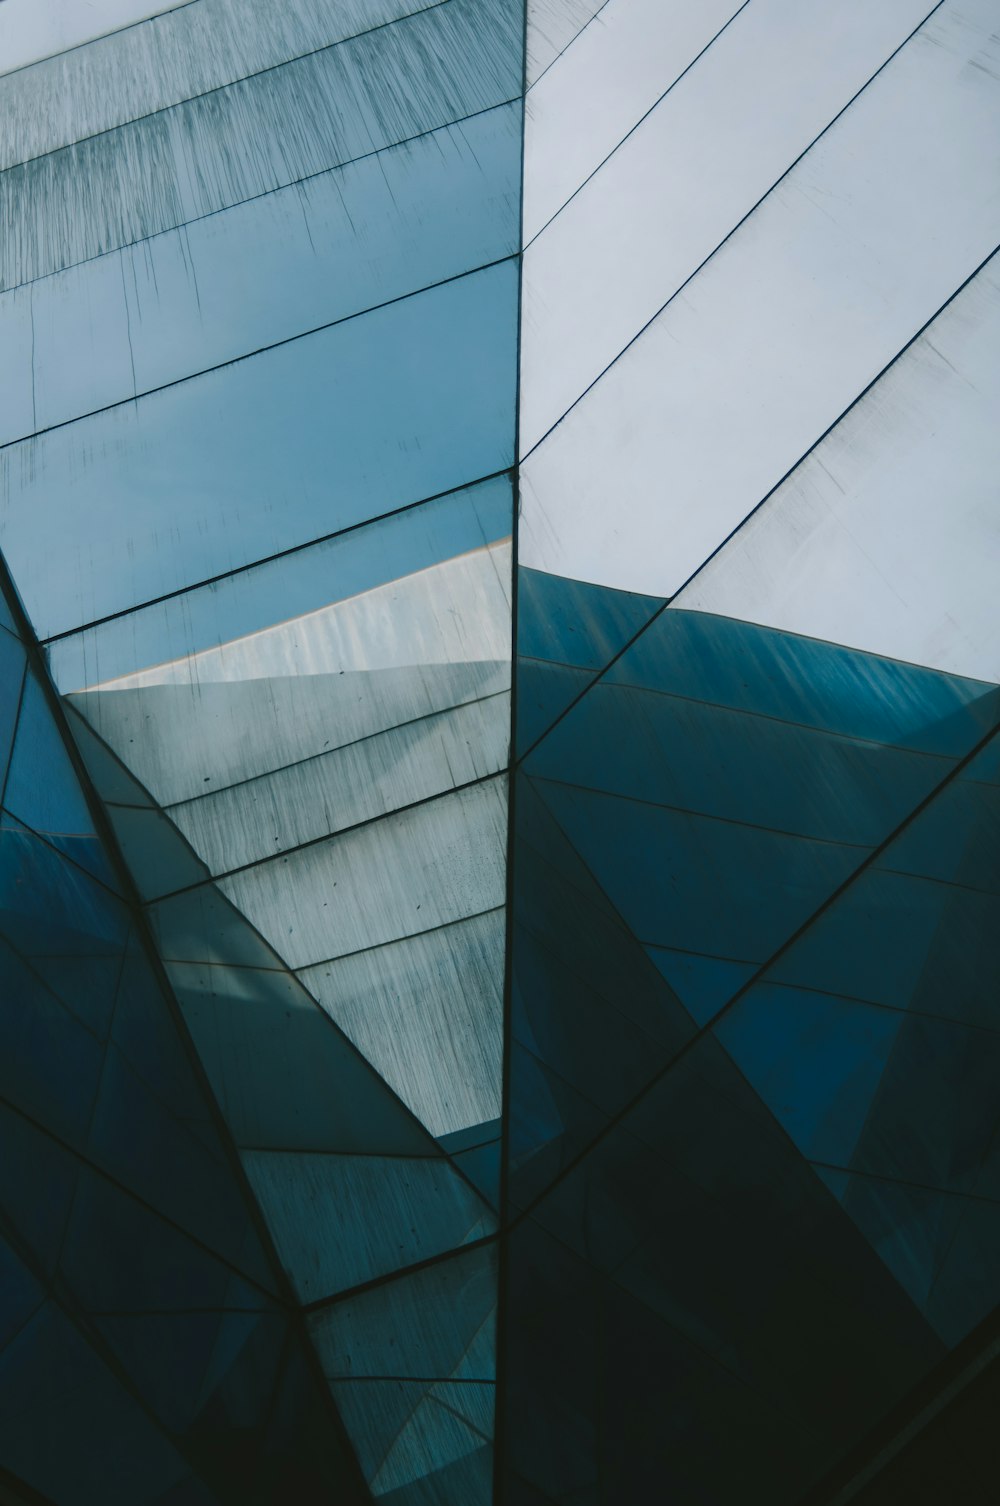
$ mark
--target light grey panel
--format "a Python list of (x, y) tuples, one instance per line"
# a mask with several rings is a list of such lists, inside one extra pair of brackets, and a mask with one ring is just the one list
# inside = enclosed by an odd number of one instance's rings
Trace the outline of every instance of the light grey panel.
[(403, 1378), (493, 1381), (495, 1374), (493, 1320), (496, 1298), (496, 1252), (493, 1244), (459, 1255), (312, 1314), (309, 1328), (327, 1377), (333, 1380), (393, 1374)]
[[(743, 0), (678, 0), (667, 6), (660, 0), (610, 0), (559, 60), (529, 92), (525, 102), (524, 217), (523, 235), (526, 245), (624, 138), (735, 13)], [(663, 191), (663, 171), (669, 176), (678, 153), (676, 137), (670, 151), (660, 156), (655, 174), (641, 184), (648, 198), (659, 199)], [(817, 29), (816, 5), (808, 9), (810, 26)], [(746, 58), (747, 72), (751, 74), (761, 59)], [(761, 90), (757, 106), (767, 106), (767, 93)], [(691, 137), (681, 138), (686, 148)]]
[[(525, 454), (617, 356), (927, 14), (928, 0), (891, 0), (874, 7), (866, 0), (816, 0), (753, 0), (525, 252), (520, 441)], [(614, 1), (593, 25), (586, 73), (562, 85), (563, 63), (537, 87), (554, 94), (550, 115), (526, 126), (525, 193), (538, 202), (524, 228), (527, 241), (616, 141), (601, 132), (625, 132), (632, 86), (632, 54), (645, 57), (643, 108), (665, 72), (674, 77), (734, 8), (720, 3), (662, 8), (653, 0), (616, 10)], [(629, 19), (619, 54), (596, 45), (619, 14)], [(606, 122), (590, 96), (609, 95)], [(585, 51), (582, 38), (573, 58)]]
[(71, 703), (163, 805), (173, 805), (331, 751), (458, 706), (505, 692), (510, 682), (509, 662), (485, 661), (479, 664), (429, 665), (365, 672), (338, 672), (253, 679), (232, 683), (194, 683), (90, 693), (69, 698)]
[(568, 47), (596, 13), (601, 10), (606, 0), (525, 0), (527, 8), (527, 47), (526, 80), (529, 87)]
[(522, 466), (521, 564), (660, 596), (674, 593), (1000, 242), (1000, 47), (991, 0), (956, 0), (943, 6), (673, 303), (624, 354)]
[(302, 1302), (315, 1301), (457, 1247), (493, 1232), (494, 1216), (447, 1159), (395, 1159), (372, 1155), (351, 1156), (247, 1151), (240, 1158), (271, 1230), (281, 1259)]
[(450, 794), (223, 879), (217, 885), (294, 969), (368, 948), (494, 908), (504, 902), (507, 823), (506, 778), (497, 778)]
[(0, 295), (0, 381), (17, 398), (0, 407), (0, 442), (8, 442), (220, 364), (512, 254), (515, 250), (520, 155), (518, 106), (508, 105), (470, 120), (142, 242)]
[(191, 0), (119, 0), (87, 0), (86, 4), (68, 3), (64, 0), (5, 0), (0, 13), (0, 76), (69, 48), (78, 47), (101, 35), (191, 3)]
[(302, 970), (299, 976), (312, 994), (431, 1133), (438, 1137), (498, 1117), (501, 1111), (502, 1045), (502, 1009), (505, 927), (504, 910), (500, 908), (439, 929)]
[[(3, 125), (0, 170), (142, 117), (431, 6), (436, 0), (329, 0), (217, 0), (199, 0), (194, 4), (168, 12), (151, 25), (133, 26), (0, 82), (0, 115)], [(80, 9), (75, 6), (36, 2), (36, 10)], [(137, 4), (125, 8), (142, 13), (168, 8)], [(0, 58), (3, 62), (3, 33), (0, 29)]]
[(510, 732), (510, 697), (506, 692), (485, 701), (477, 701), (383, 733), (181, 805), (169, 806), (167, 813), (214, 875), (244, 866), (499, 772), (507, 764)]
[(402, 21), (45, 156), (0, 174), (0, 287), (10, 287), (180, 225), (515, 98), (520, 88), (520, 22), (514, 0), (452, 0)]
[(973, 281), (677, 598), (676, 605), (735, 617), (984, 680), (1000, 681), (1000, 614), (997, 589), (1000, 558), (1000, 364), (1000, 279), (994, 262)]

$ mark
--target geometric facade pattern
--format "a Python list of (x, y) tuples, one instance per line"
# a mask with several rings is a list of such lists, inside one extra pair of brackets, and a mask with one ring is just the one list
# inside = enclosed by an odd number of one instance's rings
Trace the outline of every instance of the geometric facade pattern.
[(1000, 51), (991, 1), (717, 0), (104, 0), (85, 8), (7, 0), (0, 9), (0, 1119), (0, 1501), (112, 1506), (384, 1500), (388, 1506), (812, 1506), (979, 1495), (971, 1464), (942, 1486), (934, 1451), (966, 1391), (982, 1409), (1000, 1323), (1000, 615), (997, 611)]

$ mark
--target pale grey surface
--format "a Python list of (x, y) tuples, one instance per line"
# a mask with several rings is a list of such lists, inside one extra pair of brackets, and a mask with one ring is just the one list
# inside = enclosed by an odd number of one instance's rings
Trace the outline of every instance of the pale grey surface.
[(76, 47), (102, 35), (188, 4), (188, 0), (116, 0), (87, 0), (83, 5), (77, 0), (5, 0), (0, 7), (0, 75), (12, 70), (22, 68), (67, 48)]
[(604, 0), (525, 0), (527, 8), (526, 24), (526, 79), (529, 87), (560, 53), (566, 50), (591, 19), (602, 7)]
[[(929, 0), (889, 0), (875, 7), (866, 0), (754, 0), (525, 251), (521, 366), (521, 453), (525, 455), (628, 344), (925, 16)], [(622, 0), (614, 0), (588, 30), (594, 37), (587, 76), (575, 79), (568, 59), (560, 60), (534, 92), (551, 91), (568, 74), (565, 94), (553, 99), (553, 120), (534, 126), (529, 112), (525, 148), (525, 193), (540, 182), (541, 214), (553, 213), (573, 179), (547, 194), (553, 173), (581, 174), (592, 131), (594, 163), (624, 135), (633, 88), (642, 106), (675, 76), (731, 9), (729, 4), (656, 10), (656, 0), (625, 4), (633, 26), (623, 58), (597, 47)], [(632, 79), (633, 53), (643, 57), (648, 78)], [(585, 47), (583, 37), (574, 49), (574, 63)], [(842, 213), (843, 191), (837, 188), (837, 213)], [(742, 296), (756, 285), (747, 277)]]
[(660, 595), (673, 594), (1000, 242), (1000, 50), (992, 0), (954, 0), (937, 13), (690, 284), (522, 465), (521, 564), (590, 581)]
[(499, 1117), (501, 1111), (503, 978), (505, 931), (503, 907), (423, 934), (299, 971), (305, 986), (429, 1131), (439, 1136)]
[(218, 886), (293, 969), (384, 943), (503, 905), (505, 890), (507, 804), (506, 777), (500, 777), (444, 796), (220, 880)]
[(677, 598), (674, 605), (727, 615), (976, 678), (1000, 681), (1000, 279), (995, 260), (971, 283)]
[[(740, 6), (741, 0), (677, 0), (669, 5), (660, 0), (609, 0), (563, 55), (528, 92), (525, 104), (524, 240), (526, 244), (615, 148)], [(642, 186), (647, 198), (657, 200), (661, 197), (661, 172), (672, 168), (671, 156), (681, 155), (691, 142), (672, 142)], [(746, 57), (747, 71), (752, 74), (754, 58)], [(766, 106), (766, 95), (757, 102)]]

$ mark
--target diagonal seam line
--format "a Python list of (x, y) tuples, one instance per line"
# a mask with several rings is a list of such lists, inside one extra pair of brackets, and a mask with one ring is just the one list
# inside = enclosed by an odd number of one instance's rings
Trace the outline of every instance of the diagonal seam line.
[[(130, 127), (177, 109), (181, 109), (193, 103), (275, 72), (288, 65), (301, 62), (400, 24), (449, 4), (452, 0), (431, 0), (430, 4), (424, 4), (417, 10), (389, 20), (339, 40), (319, 46), (253, 72), (214, 86), (186, 98), (119, 122), (113, 126), (105, 127), (72, 141), (36, 154), (32, 157), (11, 163), (0, 170), (0, 179), (8, 172), (15, 172), (64, 151), (70, 151), (122, 129)], [(95, 37), (90, 43), (79, 44), (85, 46), (104, 39)], [(161, 17), (148, 17), (149, 21), (157, 20)], [(113, 36), (118, 33), (113, 32), (105, 35)], [(168, 16), (173, 12), (160, 13)], [(186, 9), (186, 5), (175, 9)]]
[(673, 80), (663, 92), (607, 154), (578, 185), (533, 235), (524, 248), (525, 252), (603, 168), (702, 58), (749, 4), (751, 0), (743, 0), (736, 10)]
[[(459, 493), (511, 475), (511, 467), (505, 467), (371, 517), (363, 519), (334, 531), (278, 551), (227, 571), (221, 572), (86, 622), (39, 639), (42, 647), (84, 634), (102, 626), (209, 587), (214, 586), (281, 560), (384, 522)], [(504, 541), (500, 539), (486, 541), (486, 547)]]
[[(498, 1231), (461, 1245), (455, 1246), (431, 1256), (377, 1276), (327, 1296), (302, 1305), (302, 1313), (309, 1315), (329, 1309), (346, 1300), (356, 1298), (400, 1279), (407, 1278), (424, 1270), (488, 1247), (496, 1243), (499, 1237)], [(350, 1380), (363, 1378), (354, 1376), (334, 1376), (332, 1380)]]
[(19, 438), (0, 443), (0, 451), (13, 448), (109, 412), (135, 405), (150, 397), (254, 359), (278, 349), (363, 318), (368, 315), (387, 309), (450, 285), (490, 271), (518, 259), (516, 251), (504, 256), (462, 271), (310, 328), (258, 347), (209, 366), (114, 401), (97, 408), (45, 426)]
[[(525, 98), (545, 75), (570, 49), (591, 24), (606, 8), (611, 0), (603, 0), (596, 11), (557, 53), (540, 73), (536, 77), (530, 86), (526, 86), (524, 92)], [(526, 37), (527, 27), (525, 27), (525, 35), (524, 52), (525, 64), (524, 71), (526, 84), (527, 64), (527, 44)], [(525, 11), (529, 10), (530, 0), (525, 0)]]
[[(990, 742), (1000, 729), (998, 721), (949, 772), (827, 897), (816, 909), (760, 966), (757, 970), (730, 998), (706, 1026), (697, 1029), (675, 1054), (623, 1108), (617, 1112), (589, 1145), (566, 1165), (553, 1180), (544, 1196), (574, 1171), (596, 1146), (623, 1122), (639, 1104), (689, 1052), (708, 1036), (713, 1036), (717, 1025), (749, 991), (765, 978), (767, 973), (850, 887), (862, 875), (873, 865), (894, 840), (920, 816)], [(526, 1219), (542, 1199), (540, 1195), (513, 1220), (515, 1225)]]
[(803, 149), (780, 175), (709, 253), (678, 286), (664, 303), (641, 327), (618, 353), (595, 377), (520, 459), (522, 463), (553, 433), (632, 347), (636, 344), (665, 311), (715, 257), (812, 149), (823, 138), (941, 7), (946, 0), (938, 0), (930, 12), (903, 40), (812, 140)]
[(706, 567), (771, 499), (793, 474), (906, 353), (935, 321), (963, 292), (1000, 252), (1000, 246), (996, 246), (988, 254), (886, 363), (855, 397), (792, 464), (763, 497), (697, 567), (672, 596), (668, 598), (593, 678), (570, 702), (553, 722), (514, 762), (520, 765), (582, 699), (633, 646), (666, 611), (677, 603), (680, 596)]

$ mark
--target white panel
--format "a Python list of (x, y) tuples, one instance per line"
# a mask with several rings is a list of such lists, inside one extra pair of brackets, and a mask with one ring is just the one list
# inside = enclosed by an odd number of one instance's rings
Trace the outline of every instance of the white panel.
[[(135, 26), (0, 83), (0, 114), (4, 122), (0, 170), (218, 88), (428, 7), (431, 0), (318, 0), (201, 0), (179, 7), (152, 26)], [(137, 12), (128, 21), (171, 7), (118, 1), (117, 10)], [(64, 2), (55, 9), (93, 14), (94, 5)], [(0, 68), (4, 67), (3, 29), (10, 0), (0, 11)], [(54, 8), (34, 0), (36, 12)], [(70, 30), (50, 23), (53, 35)]]
[(317, 611), (195, 655), (94, 686), (95, 690), (130, 689), (145, 685), (213, 683), (286, 676), (510, 658), (511, 543), (502, 542), (431, 567)]
[(957, 0), (939, 11), (731, 240), (522, 466), (521, 564), (660, 596), (674, 593), (1000, 241), (1000, 40), (992, 35), (996, 14), (992, 0)]
[(158, 685), (132, 690), (87, 693), (67, 698), (161, 804), (170, 805), (276, 770), (458, 705), (505, 692), (510, 686), (510, 659), (469, 664), (435, 665), (367, 672), (339, 672), (241, 681), (229, 684)]
[(977, 678), (1000, 681), (1000, 492), (1000, 362), (1000, 277), (995, 262), (982, 272), (676, 599), (677, 606), (728, 615)]
[[(743, 0), (678, 0), (666, 6), (662, 0), (609, 0), (559, 61), (528, 93), (525, 104), (524, 189), (524, 240), (526, 244), (615, 148), (735, 12)], [(656, 174), (640, 186), (646, 195), (658, 200), (662, 193), (662, 172), (672, 166), (669, 156), (659, 159)], [(756, 94), (757, 107), (767, 106), (766, 92)], [(748, 57), (745, 68), (751, 73), (757, 60)], [(814, 6), (809, 7), (811, 25), (815, 28)]]
[(501, 1108), (502, 1050), (502, 1007), (505, 931), (504, 910), (500, 908), (441, 929), (300, 971), (299, 977), (317, 1000), (430, 1132), (438, 1137), (500, 1116)]
[[(520, 444), (524, 455), (616, 357), (925, 16), (927, 0), (891, 0), (873, 7), (868, 0), (754, 0), (525, 252)], [(539, 195), (538, 223), (552, 213), (605, 151), (598, 104), (608, 63), (595, 45), (591, 67), (595, 83), (579, 80), (578, 128), (527, 130), (524, 195)], [(652, 70), (664, 52), (678, 73), (715, 27), (723, 6), (663, 9), (659, 24), (645, 16), (646, 52), (638, 27), (628, 40)], [(553, 99), (553, 117), (575, 123), (572, 93)], [(613, 91), (607, 84), (622, 133), (629, 94)], [(539, 93), (564, 76), (562, 63), (538, 86)], [(594, 162), (584, 156), (590, 132), (594, 131)], [(615, 0), (590, 31), (615, 14)], [(623, 11), (630, 18), (646, 6), (644, 1)], [(563, 177), (564, 164), (577, 160), (572, 177)], [(648, 46), (659, 32), (664, 46)], [(628, 78), (628, 56), (619, 64)]]
[(526, 0), (527, 11), (526, 64), (526, 81), (529, 86), (565, 51), (594, 15), (601, 10), (607, 0)]
[(386, 731), (376, 736), (167, 810), (168, 815), (215, 875), (243, 866), (499, 772), (507, 764), (510, 732), (510, 698), (506, 693)]
[(504, 902), (507, 828), (506, 779), (499, 778), (447, 795), (220, 880), (218, 886), (293, 969), (381, 944), (495, 908)]
[(0, 75), (8, 71), (21, 68), (65, 49), (72, 48), (119, 28), (126, 27), (145, 19), (190, 4), (191, 0), (100, 0), (70, 3), (66, 0), (5, 0), (0, 11)]
[(245, 1151), (240, 1158), (270, 1227), (283, 1264), (302, 1302), (313, 1301), (447, 1251), (491, 1232), (489, 1210), (446, 1159), (393, 1159), (372, 1155), (350, 1156)]

